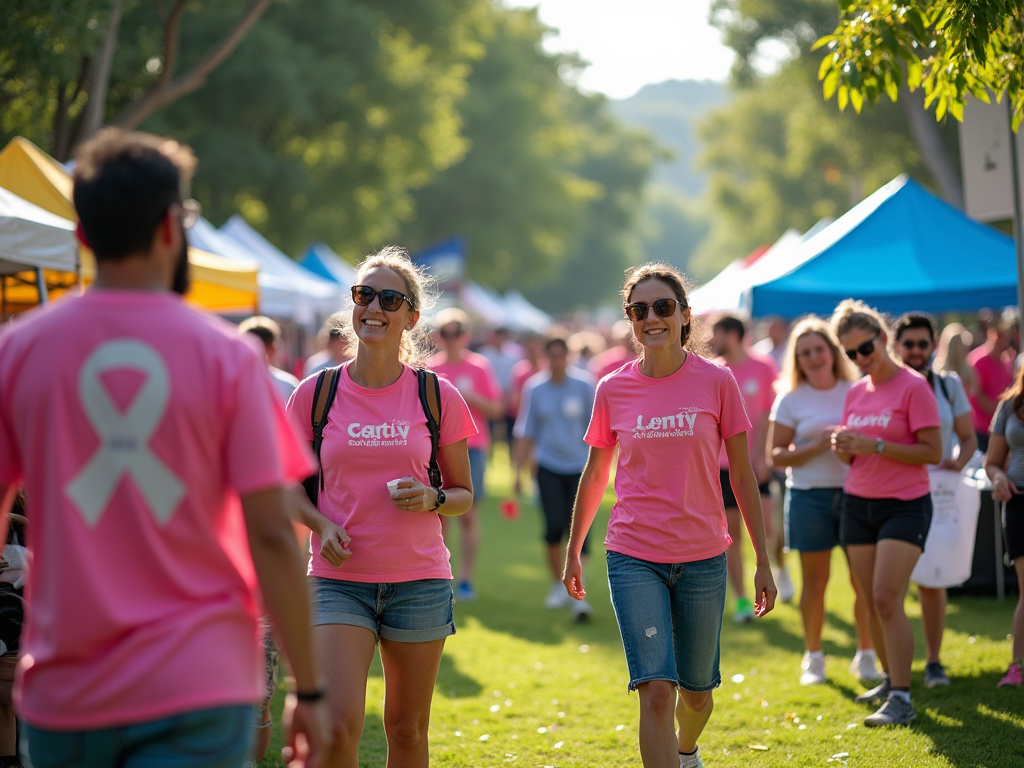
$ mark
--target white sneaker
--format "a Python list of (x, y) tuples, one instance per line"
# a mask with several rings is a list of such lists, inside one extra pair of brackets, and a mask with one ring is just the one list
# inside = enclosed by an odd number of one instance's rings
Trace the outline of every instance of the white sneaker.
[(684, 755), (680, 753), (679, 758), (679, 762), (680, 768), (704, 768), (704, 764), (700, 752), (699, 745), (696, 749), (695, 755)]
[(805, 651), (801, 666), (804, 671), (800, 679), (800, 685), (810, 685), (823, 684), (826, 682), (825, 671), (825, 659), (822, 651), (810, 652), (812, 651)]
[(779, 600), (784, 603), (788, 603), (792, 602), (795, 596), (795, 588), (793, 584), (787, 568), (783, 567), (777, 570), (775, 577)]
[(863, 650), (858, 649), (853, 659), (850, 664), (850, 672), (855, 675), (864, 683), (882, 680), (883, 676), (877, 667), (877, 656), (875, 650), (871, 649)]
[(586, 600), (581, 600), (577, 601), (573, 600), (571, 606), (571, 614), (573, 621), (583, 623), (589, 621), (592, 615), (592, 608)]
[(561, 582), (554, 582), (549, 593), (544, 602), (545, 609), (554, 610), (566, 607), (570, 599), (565, 587)]

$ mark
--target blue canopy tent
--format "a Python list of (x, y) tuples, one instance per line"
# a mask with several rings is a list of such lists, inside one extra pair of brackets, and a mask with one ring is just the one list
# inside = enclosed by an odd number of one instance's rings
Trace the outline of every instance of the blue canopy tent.
[(300, 265), (309, 271), (323, 278), (342, 285), (346, 291), (355, 282), (355, 269), (325, 243), (320, 242), (310, 246), (303, 258), (299, 260)]
[(941, 312), (1016, 305), (1017, 270), (1013, 239), (986, 225), (974, 221), (901, 174), (830, 225), (803, 243), (791, 254), (791, 266), (783, 275), (749, 288), (749, 305), (753, 316), (776, 314), (789, 318), (808, 313), (829, 315), (839, 301), (853, 296), (884, 312), (897, 313), (914, 309)]

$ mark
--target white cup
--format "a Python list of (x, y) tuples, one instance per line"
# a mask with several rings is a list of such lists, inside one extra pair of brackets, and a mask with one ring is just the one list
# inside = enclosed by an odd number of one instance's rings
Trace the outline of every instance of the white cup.
[(399, 478), (387, 482), (387, 486), (389, 490), (389, 493), (393, 496), (397, 493), (398, 489), (398, 484), (405, 478)]

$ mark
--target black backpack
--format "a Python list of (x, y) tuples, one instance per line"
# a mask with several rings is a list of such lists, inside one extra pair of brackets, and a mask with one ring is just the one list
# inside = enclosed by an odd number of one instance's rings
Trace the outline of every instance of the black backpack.
[[(334, 401), (341, 372), (341, 366), (324, 369), (319, 373), (314, 391), (311, 421), (313, 432), (312, 446), (317, 462), (317, 473), (302, 482), (307, 496), (314, 506), (318, 506), (319, 493), (324, 487), (321, 453), (324, 429), (329, 420), (329, 411)], [(441, 490), (442, 479), (437, 460), (437, 453), (439, 445), (441, 417), (440, 387), (436, 372), (417, 367), (418, 393), (430, 435), (431, 450), (428, 468), (428, 478), (431, 486), (436, 490)]]

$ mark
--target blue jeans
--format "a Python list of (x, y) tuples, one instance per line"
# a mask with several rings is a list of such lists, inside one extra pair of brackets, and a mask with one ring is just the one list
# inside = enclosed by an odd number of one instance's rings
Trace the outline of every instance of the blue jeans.
[(432, 642), (455, 634), (453, 590), (448, 579), (428, 579), (395, 583), (358, 582), (312, 576), (312, 622), (313, 626), (337, 624), (363, 627), (373, 632), (377, 637), (398, 642)]
[(607, 555), (608, 578), (613, 606), (619, 626), (630, 676), (629, 690), (635, 690), (640, 684), (655, 680), (667, 680), (687, 691), (698, 693), (712, 690), (720, 685), (720, 637), (726, 590), (726, 554), (695, 562), (667, 564), (654, 563), (609, 551)]
[(786, 488), (784, 505), (786, 542), (788, 548), (802, 552), (828, 551), (840, 544), (840, 527), (843, 492), (842, 488), (824, 488), (804, 489)]
[(478, 506), (484, 499), (486, 495), (485, 479), (487, 460), (487, 453), (484, 449), (476, 448), (469, 448), (468, 453), (471, 470), (471, 479), (473, 486), (474, 498), (473, 505)]
[(179, 768), (240, 768), (250, 755), (252, 747), (254, 706), (244, 705), (200, 710), (133, 725), (92, 730), (54, 731), (24, 725), (23, 762), (32, 768)]

